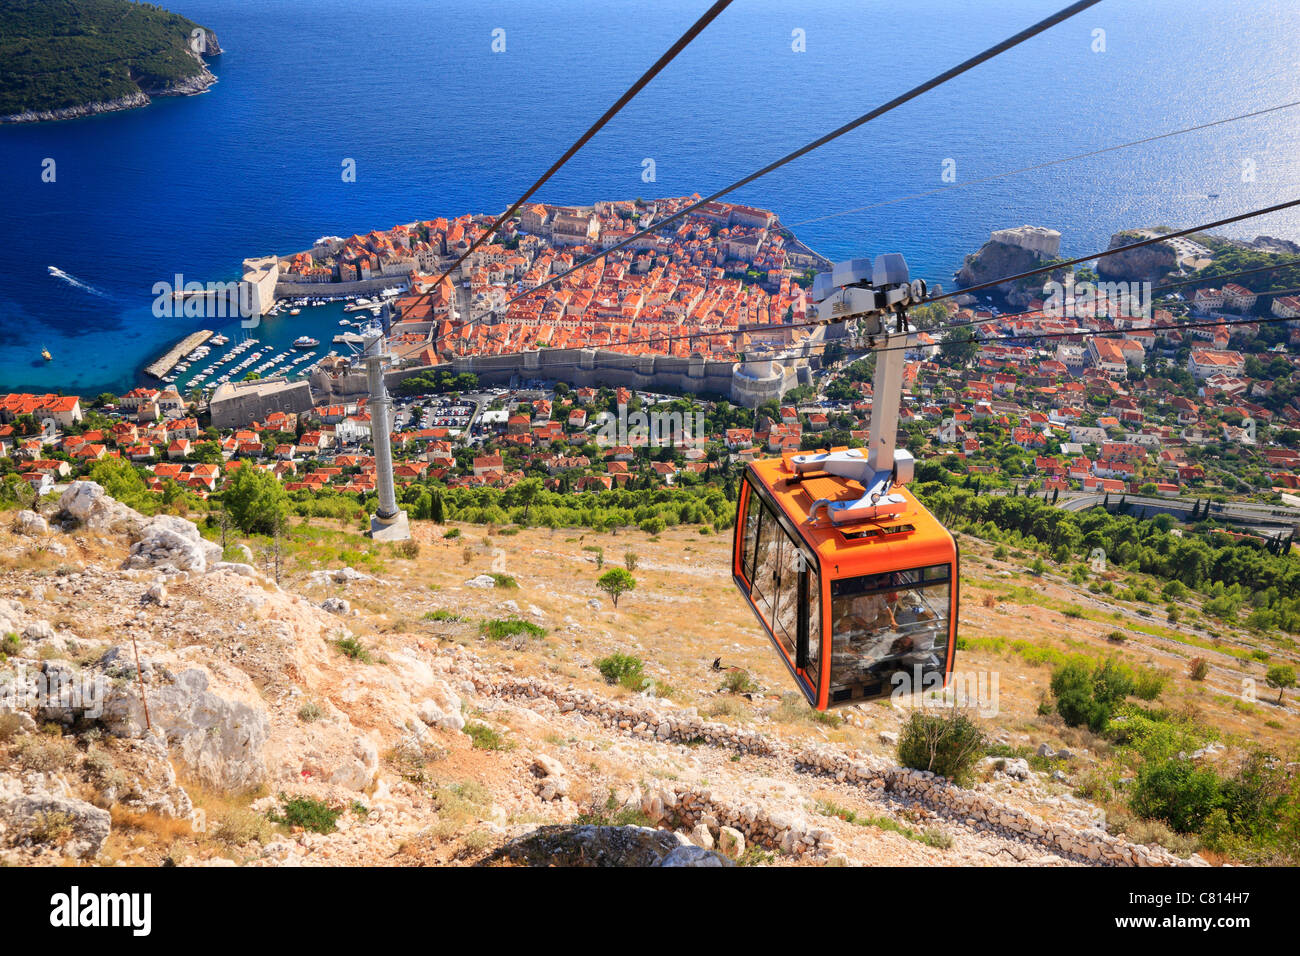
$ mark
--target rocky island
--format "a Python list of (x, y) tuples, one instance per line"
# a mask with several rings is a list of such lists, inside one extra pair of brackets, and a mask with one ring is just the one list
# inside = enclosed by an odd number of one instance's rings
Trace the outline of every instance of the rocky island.
[(149, 105), (153, 96), (191, 95), (203, 92), (217, 80), (203, 58), (222, 53), (216, 34), (195, 22), (152, 5), (131, 3), (126, 0), (86, 0), (76, 3), (65, 0), (0, 0), (0, 124), (69, 119)]
[[(1287, 262), (1300, 251), (1300, 243), (1263, 235), (1249, 241), (1212, 234), (1170, 237), (1098, 259), (1094, 270), (1086, 267), (1075, 275), (1095, 280), (1151, 283), (1172, 282), (1181, 278), (1213, 279), (1253, 268), (1277, 267), (1254, 280), (1255, 292), (1266, 294), (1295, 287), (1300, 280), (1300, 270)], [(1061, 232), (1041, 226), (1026, 225), (995, 230), (977, 252), (966, 256), (955, 277), (959, 291), (1066, 261), (1060, 254)], [(1044, 283), (1063, 280), (1068, 270), (1064, 267), (1016, 281), (1006, 281), (978, 290), (978, 297), (1013, 309), (1030, 309), (1043, 298)], [(1172, 227), (1162, 225), (1118, 231), (1111, 236), (1108, 250), (1175, 233)]]

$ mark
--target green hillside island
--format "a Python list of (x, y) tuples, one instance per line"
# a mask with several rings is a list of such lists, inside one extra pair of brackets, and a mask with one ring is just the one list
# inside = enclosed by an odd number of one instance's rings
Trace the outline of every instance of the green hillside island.
[(147, 105), (151, 95), (186, 95), (202, 92), (215, 81), (202, 56), (221, 53), (215, 34), (188, 19), (153, 4), (116, 0), (0, 0), (0, 123), (63, 119)]

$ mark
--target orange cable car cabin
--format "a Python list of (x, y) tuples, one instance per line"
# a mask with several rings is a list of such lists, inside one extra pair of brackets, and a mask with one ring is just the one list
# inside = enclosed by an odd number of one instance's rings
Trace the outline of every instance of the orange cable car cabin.
[[(905, 308), (925, 298), (924, 282), (910, 282), (903, 256), (891, 254), (841, 263), (815, 278), (812, 296), (824, 323), (865, 318), (869, 347), (877, 351), (868, 447), (796, 454), (748, 463), (739, 496), (733, 546), (733, 579), (808, 702), (818, 710), (947, 686), (955, 652), (959, 598), (958, 549), (952, 536), (904, 486), (912, 479), (915, 464), (910, 452), (896, 448), (905, 349), (910, 347)], [(884, 319), (892, 314), (898, 317), (897, 330), (887, 329)]]
[(733, 551), (733, 578), (808, 702), (819, 710), (890, 696), (899, 685), (915, 691), (946, 686), (955, 654), (958, 595), (958, 551), (952, 536), (907, 490), (900, 490), (907, 507), (882, 519), (847, 526), (809, 525), (807, 518), (815, 500), (862, 495), (850, 482), (833, 476), (800, 477), (783, 457), (749, 464), (740, 495)]

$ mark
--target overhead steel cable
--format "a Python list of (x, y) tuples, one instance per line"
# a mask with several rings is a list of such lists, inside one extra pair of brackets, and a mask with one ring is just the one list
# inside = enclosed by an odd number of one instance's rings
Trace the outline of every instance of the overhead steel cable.
[(503, 305), (473, 317), (457, 330), (462, 331), (497, 311), (537, 292), (629, 245), (639, 239), (683, 218), (692, 212), (780, 168), (995, 57), (1019, 45), (1071, 17), (1097, 4), (1101, 0), (1079, 0), (1067, 7), (877, 107), (698, 201), (690, 204), (562, 272), (549, 277), (534, 287), (506, 301)]
[(1199, 131), (1300, 106), (1300, 100), (1282, 104), (1177, 130), (1167, 132), (1124, 143), (1096, 149), (993, 174), (976, 179), (944, 186), (787, 224), (790, 229), (907, 201), (939, 194), (969, 186), (987, 183), (992, 181), (1154, 142), (1164, 139)]
[(522, 194), (520, 198), (493, 222), (450, 267), (445, 270), (434, 285), (436, 289), (449, 276), (561, 168), (602, 128), (711, 23), (734, 0), (718, 0), (626, 91), (561, 156), (557, 161)]

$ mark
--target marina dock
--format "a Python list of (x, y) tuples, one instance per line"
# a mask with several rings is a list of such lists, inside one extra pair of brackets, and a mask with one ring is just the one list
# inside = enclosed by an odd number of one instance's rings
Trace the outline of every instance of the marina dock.
[(180, 362), (181, 358), (189, 353), (212, 337), (215, 333), (210, 330), (200, 330), (187, 336), (162, 356), (144, 368), (144, 373), (156, 379), (163, 379)]

